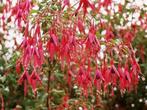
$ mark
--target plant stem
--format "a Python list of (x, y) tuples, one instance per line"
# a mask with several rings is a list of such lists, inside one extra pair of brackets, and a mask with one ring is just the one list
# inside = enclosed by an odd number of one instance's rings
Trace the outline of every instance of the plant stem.
[(50, 95), (50, 83), (51, 71), (49, 69), (48, 73), (48, 77), (47, 88), (48, 97), (47, 95), (47, 106), (48, 110), (51, 110), (50, 102), (51, 104)]
[(0, 96), (1, 100), (1, 110), (4, 110), (4, 100), (3, 95)]

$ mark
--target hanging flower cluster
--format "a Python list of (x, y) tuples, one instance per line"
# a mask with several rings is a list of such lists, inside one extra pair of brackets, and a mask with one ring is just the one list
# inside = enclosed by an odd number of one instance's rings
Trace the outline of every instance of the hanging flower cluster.
[[(56, 59), (61, 66), (62, 70), (67, 70), (67, 79), (69, 86), (73, 82), (82, 88), (83, 93), (86, 97), (93, 86), (94, 86), (100, 91), (108, 92), (110, 91), (113, 95), (113, 87), (118, 87), (122, 92), (127, 90), (130, 91), (137, 87), (140, 70), (139, 65), (135, 57), (135, 53), (131, 45), (131, 43), (135, 37), (135, 34), (137, 30), (135, 27), (132, 32), (132, 28), (128, 29), (115, 29), (112, 23), (103, 21), (100, 17), (97, 24), (95, 18), (90, 14), (93, 12), (99, 14), (96, 10), (101, 7), (106, 7), (111, 6), (112, 0), (103, 0), (103, 2), (100, 2), (100, 7), (96, 7), (90, 0), (79, 0), (78, 8), (71, 12), (70, 13), (69, 8), (66, 14), (63, 10), (66, 10), (65, 7), (75, 9), (71, 5), (69, 0), (64, 0), (60, 3), (63, 7), (54, 11), (47, 8), (49, 14), (47, 15), (45, 10), (39, 17), (34, 20), (33, 26), (31, 27), (32, 21), (28, 19), (29, 13), (33, 6), (33, 1), (29, 0), (19, 0), (15, 6), (10, 8), (11, 13), (11, 17), (15, 17), (15, 23), (19, 29), (24, 27), (24, 31), (22, 28), (23, 40), (20, 46), (21, 56), (18, 60), (16, 65), (16, 69), (19, 74), (20, 70), (21, 64), (23, 68), (23, 72), (18, 81), (19, 84), (24, 84), (24, 92), (26, 96), (27, 90), (27, 84), (31, 85), (34, 92), (36, 95), (36, 86), (41, 83), (41, 79), (39, 75), (41, 71), (42, 65), (44, 62), (44, 56), (48, 57), (52, 63)], [(41, 28), (44, 18), (50, 14), (52, 15), (48, 30), (45, 35), (41, 34), (41, 31), (45, 31)], [(87, 8), (91, 8), (92, 12), (88, 13)], [(57, 2), (57, 4), (60, 0), (55, 1)], [(69, 11), (69, 15), (67, 15), (68, 11)], [(109, 90), (111, 85), (111, 90)], [(80, 15), (83, 13), (83, 16)]]

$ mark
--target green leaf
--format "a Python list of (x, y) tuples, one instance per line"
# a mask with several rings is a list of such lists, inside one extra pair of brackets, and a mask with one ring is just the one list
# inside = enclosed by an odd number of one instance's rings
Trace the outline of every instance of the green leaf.
[(31, 14), (38, 13), (39, 10), (36, 10), (32, 9), (31, 12)]

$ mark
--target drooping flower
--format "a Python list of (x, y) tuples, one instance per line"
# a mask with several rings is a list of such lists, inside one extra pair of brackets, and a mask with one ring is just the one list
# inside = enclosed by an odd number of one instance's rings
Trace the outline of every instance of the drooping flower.
[(18, 81), (18, 84), (22, 85), (20, 84), (24, 83), (24, 95), (26, 96), (28, 88), (28, 86), (26, 85), (30, 84), (30, 78), (29, 74), (27, 70), (24, 70), (23, 74), (21, 76)]
[(68, 74), (67, 77), (67, 82), (69, 86), (71, 86), (72, 74), (73, 73), (69, 70), (67, 74)]
[(21, 62), (18, 60), (16, 63), (16, 71), (19, 75), (21, 71)]
[(89, 50), (91, 56), (92, 53), (93, 54), (98, 53), (100, 50), (100, 43), (98, 39), (97, 40), (96, 31), (96, 27), (92, 24), (89, 30), (88, 36), (85, 43), (86, 43), (86, 49)]
[(108, 7), (112, 2), (112, 0), (103, 0), (102, 5), (107, 8), (108, 8)]
[(79, 16), (77, 23), (78, 28), (81, 33), (83, 32), (85, 35), (85, 31), (84, 24), (81, 18)]
[(104, 77), (102, 75), (101, 71), (97, 69), (96, 70), (94, 82), (94, 84), (98, 90), (101, 90), (102, 83), (105, 81)]
[(80, 0), (80, 1), (79, 5), (75, 12), (76, 15), (81, 7), (82, 7), (84, 12), (84, 16), (85, 16), (87, 12), (87, 8), (90, 7), (93, 11), (95, 8), (93, 4), (92, 4), (87, 0)]
[(30, 78), (30, 83), (32, 87), (33, 91), (36, 97), (37, 93), (36, 95), (37, 89), (36, 91), (36, 86), (39, 82), (41, 84), (42, 83), (40, 77), (36, 71), (35, 70), (31, 73)]
[(55, 29), (50, 29), (49, 32), (50, 38), (47, 44), (47, 47), (51, 60), (52, 61), (56, 52), (58, 48), (57, 45), (58, 47), (58, 38), (54, 30)]
[(62, 11), (67, 5), (69, 8), (70, 4), (70, 0), (63, 0), (63, 4)]
[(134, 36), (133, 33), (128, 31), (128, 33), (127, 31), (123, 37), (125, 41), (129, 44), (130, 43), (134, 40)]
[(106, 33), (105, 36), (107, 41), (109, 41), (109, 40), (114, 38), (114, 35), (111, 28), (110, 27), (106, 29)]
[[(66, 15), (62, 10), (58, 10), (58, 8), (54, 14), (54, 10), (50, 11), (53, 16), (53, 19), (51, 19), (51, 25), (49, 31), (46, 33), (49, 33), (49, 37), (42, 37), (41, 28), (42, 21), (40, 24), (39, 20), (47, 16), (45, 12), (39, 14), (39, 18), (35, 18), (32, 23), (32, 21), (28, 19), (29, 13), (33, 6), (32, 0), (18, 0), (17, 5), (11, 8), (11, 16), (15, 16), (15, 22), (20, 29), (24, 22), (24, 27), (23, 34), (24, 38), (21, 44), (20, 49), (21, 47), (22, 57), (18, 61), (16, 65), (16, 71), (20, 74), (20, 66), (23, 66), (24, 72), (19, 80), (19, 83), (24, 83), (24, 93), (26, 94), (27, 89), (27, 85), (29, 82), (29, 78), (34, 93), (36, 96), (36, 90), (38, 82), (42, 82), (37, 71), (42, 69), (42, 65), (44, 62), (44, 56), (49, 56), (50, 61), (57, 61), (61, 66), (61, 70), (67, 70), (67, 81), (70, 86), (72, 82), (76, 82), (76, 83), (82, 90), (84, 95), (87, 96), (93, 85), (92, 77), (94, 80), (94, 84), (100, 91), (103, 86), (106, 93), (108, 91), (108, 87), (110, 84), (112, 88), (119, 83), (119, 88), (123, 91), (126, 89), (131, 91), (133, 85), (138, 85), (138, 76), (140, 72), (140, 68), (137, 61), (135, 59), (135, 54), (133, 53), (133, 49), (130, 49), (129, 45), (134, 38), (135, 38), (134, 34), (130, 29), (129, 31), (124, 29), (122, 32), (118, 32), (119, 37), (121, 37), (121, 39), (117, 41), (123, 43), (118, 46), (119, 44), (109, 46), (113, 40), (113, 39), (118, 37), (116, 36), (112, 25), (111, 27), (111, 22), (104, 22), (100, 17), (100, 23), (97, 24), (91, 13), (92, 16), (85, 16), (87, 14), (88, 8), (95, 10), (95, 4), (92, 4), (90, 0), (79, 0), (80, 2), (78, 7), (75, 11), (76, 15), (82, 7), (84, 15), (86, 18), (82, 19), (78, 16), (72, 17), (67, 17), (66, 21), (64, 15)], [(122, 58), (126, 64), (119, 65), (119, 64), (111, 62), (111, 60), (117, 60), (115, 59), (111, 59), (112, 55), (109, 55), (116, 46), (119, 55), (115, 54), (121, 63)], [(99, 4), (98, 8), (104, 7), (107, 8), (111, 6), (112, 0), (98, 0)], [(127, 62), (126, 53), (128, 52), (124, 53), (119, 51), (119, 48), (127, 46), (126, 47), (131, 50), (127, 53), (131, 53), (130, 58)], [(100, 46), (105, 45), (107, 49), (103, 53), (105, 58), (99, 58)], [(65, 7), (70, 5), (70, 0), (63, 0), (63, 8), (61, 5), (61, 8), (65, 9)], [(101, 29), (106, 31), (104, 38), (103, 36), (99, 38), (99, 31), (101, 34)], [(7, 16), (2, 16), (2, 21), (5, 26), (5, 17)], [(27, 69), (31, 69), (32, 72), (30, 77), (27, 70)], [(136, 25), (132, 25), (133, 31), (137, 32), (136, 31)], [(70, 69), (72, 64), (75, 65), (75, 70)], [(97, 64), (100, 66), (95, 69), (92, 68)], [(113, 88), (110, 93), (114, 94)], [(8, 9), (6, 7), (5, 11), (6, 13)], [(94, 69), (96, 71), (93, 77)], [(93, 20), (93, 23), (88, 19)], [(36, 24), (31, 27), (33, 23)], [(88, 32), (86, 31), (88, 27)], [(48, 51), (48, 54), (45, 52)], [(97, 14), (95, 17), (97, 18)], [(45, 44), (46, 48), (44, 46)], [(123, 49), (120, 50), (123, 51)]]
[(27, 20), (28, 15), (33, 6), (32, 3), (32, 1), (30, 0), (26, 0), (24, 1), (18, 1), (20, 2), (16, 4), (18, 5), (16, 5), (12, 8), (12, 12), (10, 17), (13, 16), (15, 16), (15, 22), (17, 22), (17, 25), (20, 29), (22, 27), (21, 24), (22, 21), (26, 22)]

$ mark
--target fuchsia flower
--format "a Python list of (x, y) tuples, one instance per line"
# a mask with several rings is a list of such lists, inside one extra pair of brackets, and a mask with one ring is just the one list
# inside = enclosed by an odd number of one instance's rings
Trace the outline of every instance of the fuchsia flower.
[(83, 32), (85, 35), (85, 31), (84, 24), (81, 18), (79, 16), (78, 20), (77, 25), (80, 32), (81, 34)]
[(90, 7), (93, 11), (95, 8), (93, 4), (92, 4), (87, 0), (80, 0), (79, 6), (78, 7), (75, 12), (76, 13), (78, 13), (79, 9), (82, 7), (84, 12), (84, 16), (85, 16), (87, 12), (87, 8)]
[[(26, 96), (27, 90), (27, 84), (30, 84), (32, 88), (35, 95), (36, 95), (36, 89), (38, 84), (41, 84), (41, 79), (39, 76), (39, 72), (42, 68), (42, 64), (44, 63), (44, 56), (49, 56), (51, 62), (55, 60), (61, 65), (61, 70), (67, 70), (67, 82), (70, 87), (72, 82), (74, 82), (82, 89), (84, 95), (87, 96), (93, 85), (95, 85), (98, 90), (102, 90), (102, 86), (104, 86), (104, 91), (107, 92), (109, 91), (108, 86), (115, 87), (119, 82), (119, 87), (121, 91), (130, 90), (138, 84), (138, 76), (141, 70), (135, 58), (135, 53), (133, 53), (133, 50), (129, 44), (132, 42), (135, 37), (136, 30), (136, 25), (132, 25), (134, 33), (130, 30), (129, 31), (121, 29), (118, 33), (121, 43), (113, 45), (113, 39), (115, 38), (117, 39), (113, 32), (113, 26), (104, 22), (100, 19), (100, 23), (96, 24), (91, 17), (95, 16), (95, 15), (85, 18), (88, 8), (91, 8), (92, 11), (95, 10), (95, 6), (91, 2), (90, 0), (79, 0), (79, 4), (77, 9), (75, 11), (76, 15), (82, 7), (84, 15), (84, 19), (76, 16), (67, 19), (67, 25), (63, 18), (62, 13), (64, 16), (63, 10), (66, 6), (70, 6), (70, 0), (64, 0), (61, 3), (62, 9), (55, 12), (58, 15), (52, 19), (50, 28), (48, 32), (48, 37), (42, 37), (41, 30), (41, 23), (38, 21), (44, 17), (44, 13), (36, 19), (34, 24), (31, 28), (31, 21), (28, 20), (29, 13), (33, 6), (32, 0), (18, 0), (17, 4), (10, 9), (5, 7), (4, 13), (11, 9), (11, 16), (15, 16), (15, 22), (18, 28), (22, 28), (22, 21), (24, 24), (25, 29), (23, 33), (24, 38), (20, 46), (22, 57), (17, 60), (16, 67), (17, 74), (21, 72), (21, 67), (25, 70), (18, 81), (19, 84), (24, 84), (24, 93)], [(103, 2), (100, 0), (98, 3), (98, 8), (103, 7), (107, 8), (111, 6), (112, 0), (103, 0)], [(119, 57), (117, 59), (120, 63), (124, 59), (123, 63), (119, 64), (115, 63), (116, 58), (112, 59), (112, 54), (115, 47), (119, 50), (116, 51), (120, 54), (115, 56)], [(106, 49), (103, 53), (105, 58), (99, 58), (99, 55), (102, 45), (106, 45)], [(127, 47), (131, 55), (126, 59), (126, 54), (123, 53), (123, 47)], [(96, 34), (102, 31), (101, 30), (106, 30), (106, 34), (102, 39), (98, 37), (102, 37)], [(5, 26), (5, 22), (6, 16), (2, 16), (3, 28)], [(66, 96), (65, 98), (65, 106), (69, 107), (66, 102)], [(74, 71), (71, 67), (71, 65), (75, 65)], [(28, 71), (32, 71), (31, 75), (29, 75)], [(111, 89), (111, 93), (114, 94), (113, 89)], [(85, 31), (88, 27), (88, 33)], [(10, 6), (10, 2), (6, 5)], [(90, 18), (89, 22), (86, 21)], [(93, 75), (93, 70), (95, 72)], [(65, 26), (63, 23), (64, 20)], [(94, 79), (94, 81), (91, 80)]]
[(21, 86), (22, 83), (24, 83), (24, 95), (26, 96), (28, 88), (28, 86), (26, 85), (30, 84), (30, 78), (29, 74), (27, 70), (24, 70), (23, 74), (21, 76), (18, 81), (18, 82)]
[(34, 53), (33, 54), (34, 58), (33, 56), (34, 60), (34, 68), (41, 67), (42, 63), (43, 63), (43, 59), (41, 57), (41, 53), (39, 52), (40, 50), (36, 48), (34, 48), (34, 52), (33, 50)]
[(66, 107), (67, 109), (69, 105), (68, 102), (69, 96), (67, 95), (66, 94), (63, 98), (63, 106), (64, 110)]
[(110, 27), (106, 29), (106, 33), (105, 36), (107, 41), (114, 38), (114, 35), (111, 28)]
[(69, 8), (70, 4), (70, 0), (63, 0), (63, 6), (62, 11), (67, 5)]
[(6, 22), (8, 14), (7, 16), (7, 14), (11, 9), (11, 4), (12, 4), (10, 0), (7, 0), (6, 3), (3, 8), (3, 13), (1, 18), (0, 18), (2, 21), (2, 28), (5, 32), (6, 30)]
[(113, 65), (111, 65), (110, 72), (112, 74), (114, 74), (118, 76), (119, 78), (120, 76), (120, 75), (115, 66)]
[(33, 91), (36, 97), (37, 94), (36, 93), (36, 87), (37, 83), (43, 84), (42, 83), (40, 77), (36, 71), (35, 70), (31, 73), (30, 78), (30, 83), (32, 87)]
[(64, 67), (66, 61), (69, 65), (72, 59), (73, 61), (75, 59), (75, 55), (72, 53), (76, 53), (76, 43), (78, 45), (75, 39), (75, 37), (72, 31), (73, 30), (68, 29), (64, 29), (66, 30), (63, 30), (62, 35), (63, 33), (62, 38), (62, 39), (60, 43), (61, 44), (59, 48), (58, 58), (59, 57), (60, 58), (62, 65), (62, 70)]
[(102, 4), (104, 7), (108, 7), (112, 2), (112, 0), (103, 0)]
[(49, 52), (51, 61), (53, 61), (54, 56), (56, 52), (56, 48), (55, 43), (54, 45), (52, 38), (50, 41), (49, 40), (47, 44), (48, 52)]
[(127, 33), (126, 31), (126, 35), (125, 33), (124, 38), (126, 41), (127, 42), (129, 43), (133, 41), (134, 37), (133, 33), (128, 31)]
[(108, 7), (109, 6), (111, 6), (112, 2), (112, 0), (99, 0), (97, 1), (98, 7), (96, 9), (99, 14), (101, 8), (105, 8), (107, 12), (109, 12)]
[(54, 29), (50, 29), (49, 32), (50, 38), (47, 44), (47, 47), (51, 60), (52, 61), (56, 52), (57, 52), (58, 46), (58, 38), (55, 32), (55, 31), (52, 30)]
[(82, 87), (82, 89), (84, 96), (86, 96), (87, 98), (88, 94), (88, 90), (89, 88), (92, 92), (91, 87), (92, 89), (92, 80), (90, 75), (92, 74), (90, 74), (91, 70), (90, 65), (87, 69), (82, 66), (81, 66), (76, 77), (76, 81), (78, 85), (78, 86)]
[(2, 20), (2, 27), (5, 32), (6, 29), (5, 24), (6, 26), (5, 21), (5, 16), (3, 14), (1, 18)]
[(16, 71), (19, 75), (21, 71), (21, 62), (18, 60), (16, 63)]
[(67, 75), (68, 73), (67, 78), (67, 82), (70, 87), (71, 87), (71, 83), (73, 75), (72, 76), (72, 71), (70, 70), (68, 70), (68, 71)]
[(92, 24), (89, 30), (88, 36), (86, 40), (86, 50), (87, 48), (90, 52), (90, 54), (94, 54), (99, 52), (100, 48), (100, 44), (98, 38), (97, 40), (96, 31), (96, 27), (93, 25)]
[(105, 81), (104, 77), (102, 75), (101, 71), (97, 69), (96, 70), (94, 82), (95, 87), (96, 86), (98, 90), (101, 90), (101, 86), (103, 82), (104, 81)]
[(12, 12), (10, 17), (13, 16), (17, 17), (15, 18), (15, 22), (17, 22), (18, 27), (21, 28), (21, 23), (22, 21), (26, 22), (26, 19), (32, 7), (33, 7), (31, 2), (33, 1), (30, 0), (27, 0), (23, 1), (19, 1), (19, 3), (15, 6), (12, 8)]
[[(43, 47), (41, 39), (40, 27), (38, 23), (35, 27), (34, 25), (35, 29), (33, 35), (33, 36), (32, 38), (29, 34), (29, 26), (27, 23), (26, 28), (24, 32), (24, 39), (21, 44), (21, 48), (23, 52), (23, 54), (22, 58), (20, 58), (17, 62), (16, 66), (16, 70), (19, 74), (20, 70), (20, 64), (22, 64), (22, 65), (25, 70), (18, 82), (19, 82), (20, 85), (23, 81), (24, 83), (24, 92), (26, 96), (27, 88), (27, 82), (32, 85), (33, 91), (36, 96), (36, 88), (37, 82), (41, 82), (41, 80), (38, 73), (35, 70), (39, 68), (41, 68), (42, 65), (44, 61), (44, 56)], [(30, 67), (31, 66), (32, 66), (34, 70), (33, 71), (31, 75), (30, 77), (26, 69)]]
[(104, 77), (103, 77), (101, 72), (100, 72), (97, 68), (96, 73), (95, 79), (99, 80), (100, 79), (103, 81), (105, 81)]

